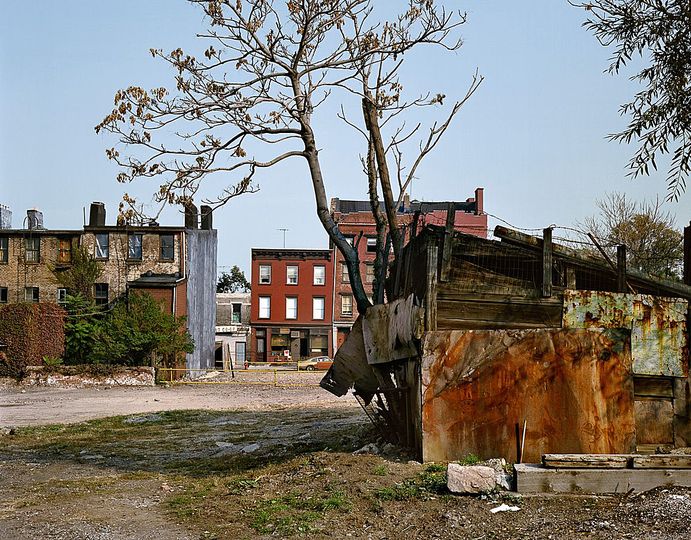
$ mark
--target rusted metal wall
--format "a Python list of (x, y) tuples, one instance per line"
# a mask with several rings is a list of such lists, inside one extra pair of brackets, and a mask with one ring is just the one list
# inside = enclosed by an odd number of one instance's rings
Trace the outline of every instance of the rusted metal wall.
[(686, 318), (689, 303), (684, 299), (594, 291), (584, 291), (568, 290), (564, 292), (564, 303), (563, 324), (564, 328), (625, 328), (631, 330), (631, 350), (634, 374), (641, 375), (688, 377)]
[(464, 330), (427, 332), (423, 338), (422, 381), (422, 452), (424, 461), (458, 460), (471, 452), (483, 458), (500, 457), (516, 462), (515, 425), (527, 421), (524, 462), (539, 462), (542, 453), (628, 453), (635, 449), (635, 427), (629, 332), (617, 329), (552, 329), (548, 330)]

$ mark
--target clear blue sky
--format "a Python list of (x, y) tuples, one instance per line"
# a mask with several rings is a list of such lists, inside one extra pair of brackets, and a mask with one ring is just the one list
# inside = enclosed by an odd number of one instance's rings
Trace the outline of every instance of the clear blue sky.
[[(604, 75), (609, 55), (581, 25), (585, 15), (562, 0), (515, 2), (492, 0), (448, 1), (468, 11), (468, 21), (462, 32), (465, 43), (459, 52), (438, 58), (413, 57), (406, 88), (443, 92), (449, 101), (462, 94), (476, 67), (486, 80), (457, 119), (444, 140), (422, 168), (413, 188), (413, 197), (428, 200), (465, 200), (478, 185), (485, 188), (485, 210), (521, 228), (545, 227), (550, 224), (571, 225), (593, 213), (595, 201), (611, 191), (624, 191), (636, 200), (665, 197), (665, 171), (651, 177), (632, 180), (625, 178), (625, 165), (634, 149), (604, 140), (606, 135), (625, 125), (617, 110), (636, 88), (623, 77)], [(147, 52), (151, 48), (194, 47), (194, 33), (205, 28), (200, 11), (182, 0), (46, 1), (4, 3), (0, 20), (0, 201), (13, 209), (15, 227), (20, 227), (27, 208), (41, 208), (48, 228), (81, 228), (83, 207), (95, 199), (106, 203), (111, 224), (124, 190), (144, 198), (156, 190), (155, 184), (120, 185), (115, 182), (116, 169), (105, 158), (104, 149), (116, 144), (112, 136), (95, 134), (93, 128), (110, 110), (115, 91), (130, 84), (151, 87), (170, 84), (170, 72)], [(249, 267), (250, 247), (281, 247), (283, 235), (276, 229), (287, 228), (287, 247), (325, 247), (328, 241), (315, 215), (313, 195), (304, 164), (299, 161), (266, 173), (260, 179), (261, 193), (233, 200), (214, 217), (219, 234), (219, 264)], [(317, 120), (329, 197), (366, 198), (366, 188), (357, 159), (358, 139), (340, 125), (332, 110), (325, 110)], [(679, 202), (667, 205), (681, 227), (691, 219), (690, 193)], [(183, 223), (180, 214), (169, 212), (163, 224)]]

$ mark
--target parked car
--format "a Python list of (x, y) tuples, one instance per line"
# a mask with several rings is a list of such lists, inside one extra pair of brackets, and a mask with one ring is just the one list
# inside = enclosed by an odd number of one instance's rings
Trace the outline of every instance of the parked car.
[(333, 360), (327, 356), (318, 356), (303, 360), (297, 362), (298, 370), (305, 370), (309, 371), (320, 370), (327, 370), (332, 366)]

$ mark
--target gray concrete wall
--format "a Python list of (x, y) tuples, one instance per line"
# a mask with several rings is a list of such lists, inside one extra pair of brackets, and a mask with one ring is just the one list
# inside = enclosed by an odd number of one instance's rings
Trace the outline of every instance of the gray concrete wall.
[(193, 353), (187, 355), (186, 363), (191, 375), (195, 376), (194, 369), (214, 369), (216, 299), (217, 249), (217, 230), (200, 230), (186, 229), (187, 244), (186, 263), (187, 285), (188, 329), (195, 343), (195, 349)]

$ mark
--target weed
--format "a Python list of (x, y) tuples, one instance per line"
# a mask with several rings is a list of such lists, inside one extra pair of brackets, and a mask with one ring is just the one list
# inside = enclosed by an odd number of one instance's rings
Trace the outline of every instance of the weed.
[(55, 366), (62, 365), (64, 360), (60, 357), (56, 356), (45, 356), (44, 355), (43, 360), (44, 365), (49, 366)]
[(381, 464), (376, 466), (375, 466), (372, 471), (374, 475), (379, 476), (386, 476), (388, 473), (388, 469), (385, 465)]
[(471, 454), (468, 454), (460, 460), (457, 462), (461, 465), (474, 465), (480, 462), (481, 461), (480, 457), (474, 454), (470, 453)]
[(435, 465), (431, 465), (415, 477), (407, 479), (390, 487), (382, 488), (376, 491), (375, 495), (379, 500), (386, 501), (404, 501), (419, 498), (424, 500), (433, 495), (441, 495), (446, 493), (447, 489), (447, 477), (443, 466)]

